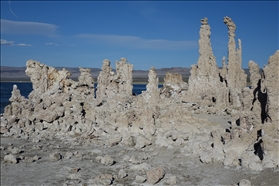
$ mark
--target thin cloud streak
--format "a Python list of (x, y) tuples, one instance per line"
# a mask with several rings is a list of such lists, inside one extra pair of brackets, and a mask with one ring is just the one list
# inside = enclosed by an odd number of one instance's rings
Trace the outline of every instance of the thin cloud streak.
[(19, 43), (19, 44), (16, 45), (18, 46), (31, 46), (33, 45), (23, 43)]
[(32, 35), (44, 35), (48, 36), (55, 35), (58, 27), (55, 25), (46, 23), (32, 22), (17, 21), (13, 21), (1, 19), (1, 33), (7, 34), (11, 34)]
[(14, 45), (14, 41), (9, 41), (2, 39), (1, 40), (1, 45), (6, 46), (13, 46)]
[(100, 42), (106, 45), (110, 45), (123, 46), (139, 48), (150, 49), (185, 49), (183, 50), (188, 49), (197, 48), (199, 42), (195, 41), (176, 41), (160, 39), (150, 39), (150, 40), (142, 38), (135, 36), (126, 36), (112, 35), (92, 34), (79, 34), (75, 36), (78, 38), (88, 39), (94, 42)]
[(51, 45), (58, 46), (58, 44), (54, 43), (53, 43), (49, 42), (51, 43), (46, 43), (46, 45)]
[(14, 41), (9, 41), (2, 39), (1, 40), (1, 46), (24, 46), (22, 47), (27, 46), (32, 46), (32, 45), (24, 43), (21, 43), (15, 44)]

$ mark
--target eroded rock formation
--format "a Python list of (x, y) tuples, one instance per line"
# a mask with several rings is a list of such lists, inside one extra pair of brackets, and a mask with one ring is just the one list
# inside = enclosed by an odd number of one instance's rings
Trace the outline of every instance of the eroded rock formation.
[(198, 60), (197, 65), (191, 65), (191, 75), (189, 81), (188, 98), (202, 105), (214, 105), (217, 107), (227, 108), (225, 107), (228, 106), (228, 91), (225, 81), (220, 80), (220, 76), (225, 76), (226, 70), (222, 70), (223, 74), (219, 75), (219, 69), (217, 66), (215, 57), (212, 50), (210, 39), (211, 32), (210, 31), (210, 27), (208, 24), (208, 20), (209, 19), (205, 18), (201, 20), (200, 34), (199, 45), (199, 53), (200, 55)]
[(97, 99), (97, 104), (99, 104), (108, 99), (112, 98), (116, 96), (118, 97), (120, 96), (124, 97), (133, 95), (132, 94), (132, 77), (133, 65), (127, 63), (127, 61), (125, 58), (121, 58), (120, 62), (116, 61), (116, 74), (112, 71), (112, 67), (110, 65), (110, 61), (106, 59), (103, 62), (102, 70), (99, 75), (98, 78), (98, 83), (96, 95)]
[[(133, 65), (129, 64), (125, 58), (121, 58), (120, 62), (116, 61), (116, 73), (112, 70), (109, 60), (105, 59), (100, 73), (97, 80), (97, 89), (95, 94), (94, 80), (91, 76), (89, 69), (80, 68), (80, 76), (77, 82), (70, 79), (70, 73), (64, 69), (60, 71), (33, 60), (26, 61), (26, 74), (30, 76), (33, 86), (33, 90), (26, 99), (22, 96), (16, 85), (13, 88), (10, 104), (6, 107), (1, 122), (1, 135), (22, 138), (33, 138), (35, 142), (41, 139), (64, 138), (73, 138), (82, 143), (100, 143), (108, 147), (119, 145), (125, 145), (140, 150), (151, 145), (155, 145), (171, 149), (175, 146), (181, 146), (179, 153), (184, 156), (196, 155), (204, 164), (220, 160), (226, 166), (242, 166), (258, 171), (268, 168), (274, 168), (279, 166), (278, 153), (279, 130), (278, 121), (279, 80), (278, 67), (279, 51), (275, 52), (261, 72), (257, 64), (253, 61), (249, 61), (251, 87), (246, 87), (246, 76), (241, 67), (241, 43), (239, 39), (239, 47), (236, 51), (234, 38), (236, 26), (229, 17), (225, 17), (224, 21), (229, 30), (228, 65), (225, 58), (222, 59), (223, 65), (222, 69), (217, 68), (210, 41), (210, 29), (207, 18), (201, 20), (199, 48), (200, 55), (197, 64), (192, 66), (189, 86), (182, 79), (181, 75), (167, 73), (163, 88), (158, 89), (158, 78), (154, 67), (149, 70), (147, 89), (137, 96), (132, 96), (132, 75)], [(115, 162), (107, 156), (100, 157), (97, 161), (107, 165), (111, 165)], [(152, 172), (148, 172), (147, 176), (150, 183), (155, 183), (163, 177), (163, 173), (151, 182)], [(220, 114), (230, 118), (230, 124), (225, 121), (216, 121)], [(133, 158), (129, 160), (136, 165), (140, 160)], [(119, 175), (126, 176), (125, 172), (119, 170)]]
[(232, 19), (226, 16), (225, 18), (224, 16), (224, 23), (227, 25), (228, 31), (229, 40), (228, 45), (228, 68), (227, 79), (230, 95), (229, 93), (229, 98), (232, 106), (237, 109), (241, 107), (241, 89), (245, 88), (246, 86), (246, 80), (247, 76), (241, 66), (242, 64), (242, 48), (241, 41), (242, 40), (238, 39), (238, 47), (236, 50), (235, 35), (236, 26), (235, 24), (232, 20)]
[(161, 97), (164, 98), (168, 98), (177, 96), (178, 94), (182, 94), (188, 90), (188, 85), (187, 83), (183, 81), (182, 76), (181, 74), (175, 73), (174, 74), (170, 73), (166, 73), (166, 77), (164, 78), (164, 82), (162, 90), (160, 92)]

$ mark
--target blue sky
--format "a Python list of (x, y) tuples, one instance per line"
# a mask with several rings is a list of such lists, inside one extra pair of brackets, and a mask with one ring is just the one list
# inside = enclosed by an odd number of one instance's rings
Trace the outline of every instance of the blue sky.
[(25, 66), (27, 60), (33, 59), (50, 66), (101, 68), (103, 59), (110, 59), (113, 68), (116, 61), (123, 57), (127, 58), (128, 62), (134, 64), (134, 69), (148, 70), (152, 65), (156, 68), (187, 67), (197, 63), (198, 57), (198, 45), (200, 24), (200, 19), (207, 17), (211, 28), (211, 42), (218, 66), (221, 66), (222, 57), (227, 55), (228, 33), (227, 28), (223, 21), (223, 17), (230, 16), (236, 25), (236, 39), (242, 39), (243, 60), (242, 67), (247, 69), (249, 60), (254, 60), (261, 67), (267, 64), (268, 58), (278, 50), (278, 1), (238, 1), (226, 2), (211, 1), (121, 1), (12, 1), (1, 1), (1, 66)]

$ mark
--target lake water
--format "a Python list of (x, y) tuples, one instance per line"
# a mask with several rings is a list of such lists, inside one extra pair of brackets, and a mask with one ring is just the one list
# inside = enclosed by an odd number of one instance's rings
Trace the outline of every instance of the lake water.
[[(20, 91), (21, 95), (25, 97), (26, 98), (28, 98), (29, 93), (33, 90), (31, 82), (1, 82), (1, 103), (1, 109), (0, 113), (2, 113), (4, 112), (4, 108), (9, 104), (9, 98), (11, 97), (11, 93), (13, 88), (13, 86), (15, 83)], [(133, 84), (133, 94), (137, 94), (135, 95), (141, 94), (141, 92), (146, 90), (146, 85), (144, 84)], [(161, 86), (163, 85), (159, 85), (159, 88), (163, 87)], [(95, 87), (97, 86), (95, 83)]]

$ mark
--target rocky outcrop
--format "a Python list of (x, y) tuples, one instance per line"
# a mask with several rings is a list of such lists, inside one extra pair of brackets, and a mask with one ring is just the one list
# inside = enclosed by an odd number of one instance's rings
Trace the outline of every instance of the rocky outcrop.
[(163, 98), (168, 98), (177, 96), (180, 94), (186, 93), (186, 92), (188, 89), (188, 85), (187, 83), (183, 81), (182, 76), (181, 74), (175, 73), (174, 74), (170, 73), (166, 73), (166, 77), (164, 78), (164, 82), (163, 87), (160, 91), (160, 96)]
[(262, 87), (260, 87), (262, 93), (267, 95), (266, 96), (266, 104), (262, 102), (262, 118), (263, 122), (267, 122), (269, 121), (273, 123), (277, 123), (278, 125), (279, 113), (279, 109), (278, 105), (279, 97), (279, 70), (278, 72), (279, 64), (279, 51), (277, 50), (274, 55), (271, 56), (268, 61), (268, 65), (263, 68), (261, 83), (262, 81)]
[(146, 91), (142, 93), (142, 96), (145, 102), (151, 105), (155, 105), (159, 103), (160, 93), (159, 94), (158, 83), (158, 78), (154, 67), (151, 67), (149, 71), (148, 78), (148, 83), (146, 87)]
[[(154, 145), (171, 149), (178, 145), (181, 155), (198, 157), (201, 162), (206, 163), (221, 161), (226, 166), (240, 166), (259, 171), (265, 168), (273, 168), (279, 165), (277, 147), (279, 139), (278, 114), (278, 99), (279, 95), (278, 84), (278, 66), (279, 50), (271, 57), (261, 73), (257, 64), (253, 60), (249, 62), (251, 78), (251, 87), (246, 87), (246, 76), (241, 67), (241, 43), (239, 39), (239, 47), (236, 51), (234, 38), (236, 26), (229, 17), (225, 17), (224, 21), (229, 30), (229, 47), (228, 65), (224, 56), (222, 60), (223, 64), (222, 70), (217, 67), (210, 41), (210, 29), (207, 18), (201, 20), (199, 47), (200, 55), (197, 64), (192, 66), (189, 85), (183, 81), (181, 75), (167, 73), (162, 90), (158, 88), (158, 79), (155, 68), (151, 67), (148, 76), (148, 83), (145, 91), (138, 95), (132, 95), (132, 77), (133, 65), (128, 63), (125, 57), (116, 62), (116, 72), (113, 71), (109, 60), (105, 59), (98, 77), (96, 95), (94, 82), (89, 69), (80, 68), (80, 75), (77, 82), (70, 79), (70, 73), (64, 69), (60, 71), (33, 60), (26, 61), (26, 74), (30, 76), (33, 86), (33, 90), (26, 99), (22, 96), (16, 85), (14, 85), (10, 102), (1, 118), (1, 135), (22, 138), (32, 138), (35, 144), (45, 139), (51, 139), (57, 137), (63, 139), (73, 138), (81, 144), (88, 143), (95, 143), (109, 148), (119, 145), (126, 145), (139, 151)], [(164, 177), (163, 167), (147, 172), (147, 182), (154, 184)], [(100, 162), (104, 165), (114, 165), (114, 159), (108, 156), (98, 156), (95, 160)], [(143, 160), (136, 156), (127, 159), (133, 164), (141, 166)], [(230, 118), (230, 125), (223, 121), (214, 121), (221, 115), (226, 115), (226, 118)], [(82, 154), (68, 152), (64, 158), (69, 159), (73, 156), (82, 158)], [(51, 159), (63, 159), (62, 154), (50, 154)], [(125, 171), (119, 171), (120, 177), (126, 177)], [(144, 182), (142, 178), (135, 182)], [(111, 182), (111, 178), (109, 177), (106, 181)], [(102, 181), (101, 175), (97, 180)]]
[[(241, 142), (243, 148), (237, 153), (241, 160), (243, 166), (255, 170), (259, 171), (265, 168), (279, 166), (278, 148), (276, 146), (279, 140), (278, 111), (278, 99), (279, 95), (278, 82), (278, 67), (279, 51), (277, 51), (269, 58), (268, 63), (264, 68), (260, 76), (258, 64), (250, 60), (249, 65), (251, 77), (251, 88), (246, 87), (242, 90), (244, 103), (243, 105), (242, 112), (238, 113), (239, 118), (236, 121), (232, 123), (231, 135), (231, 139), (229, 143), (234, 144)], [(247, 149), (253, 149), (254, 152), (244, 151)], [(231, 145), (226, 148), (232, 149), (234, 145)]]
[(124, 96), (122, 97), (131, 96), (132, 94), (132, 77), (133, 65), (127, 63), (127, 61), (125, 58), (121, 58), (120, 62), (116, 62), (116, 75), (112, 70), (112, 69), (110, 65), (110, 61), (106, 59), (103, 62), (102, 70), (99, 75), (98, 78), (98, 82), (96, 95), (97, 99), (97, 104), (101, 104), (102, 102), (115, 97), (116, 96)]
[(245, 88), (247, 83), (246, 82), (247, 76), (241, 66), (242, 64), (242, 48), (241, 41), (242, 40), (238, 39), (238, 47), (236, 50), (235, 35), (236, 26), (235, 24), (232, 20), (232, 19), (226, 16), (225, 18), (224, 16), (224, 23), (227, 25), (228, 31), (229, 40), (228, 45), (228, 71), (226, 79), (228, 83), (229, 91), (229, 97), (231, 104), (233, 108), (238, 109), (241, 107), (241, 89)]
[(213, 53), (210, 40), (210, 34), (211, 36), (210, 27), (208, 24), (208, 20), (209, 19), (205, 18), (201, 20), (200, 34), (199, 45), (199, 53), (200, 55), (198, 60), (197, 65), (191, 65), (191, 75), (189, 79), (188, 99), (199, 103), (206, 106), (210, 105), (217, 105), (217, 107), (226, 107), (228, 103), (228, 91), (225, 82), (220, 81), (219, 69), (216, 64), (216, 59)]

